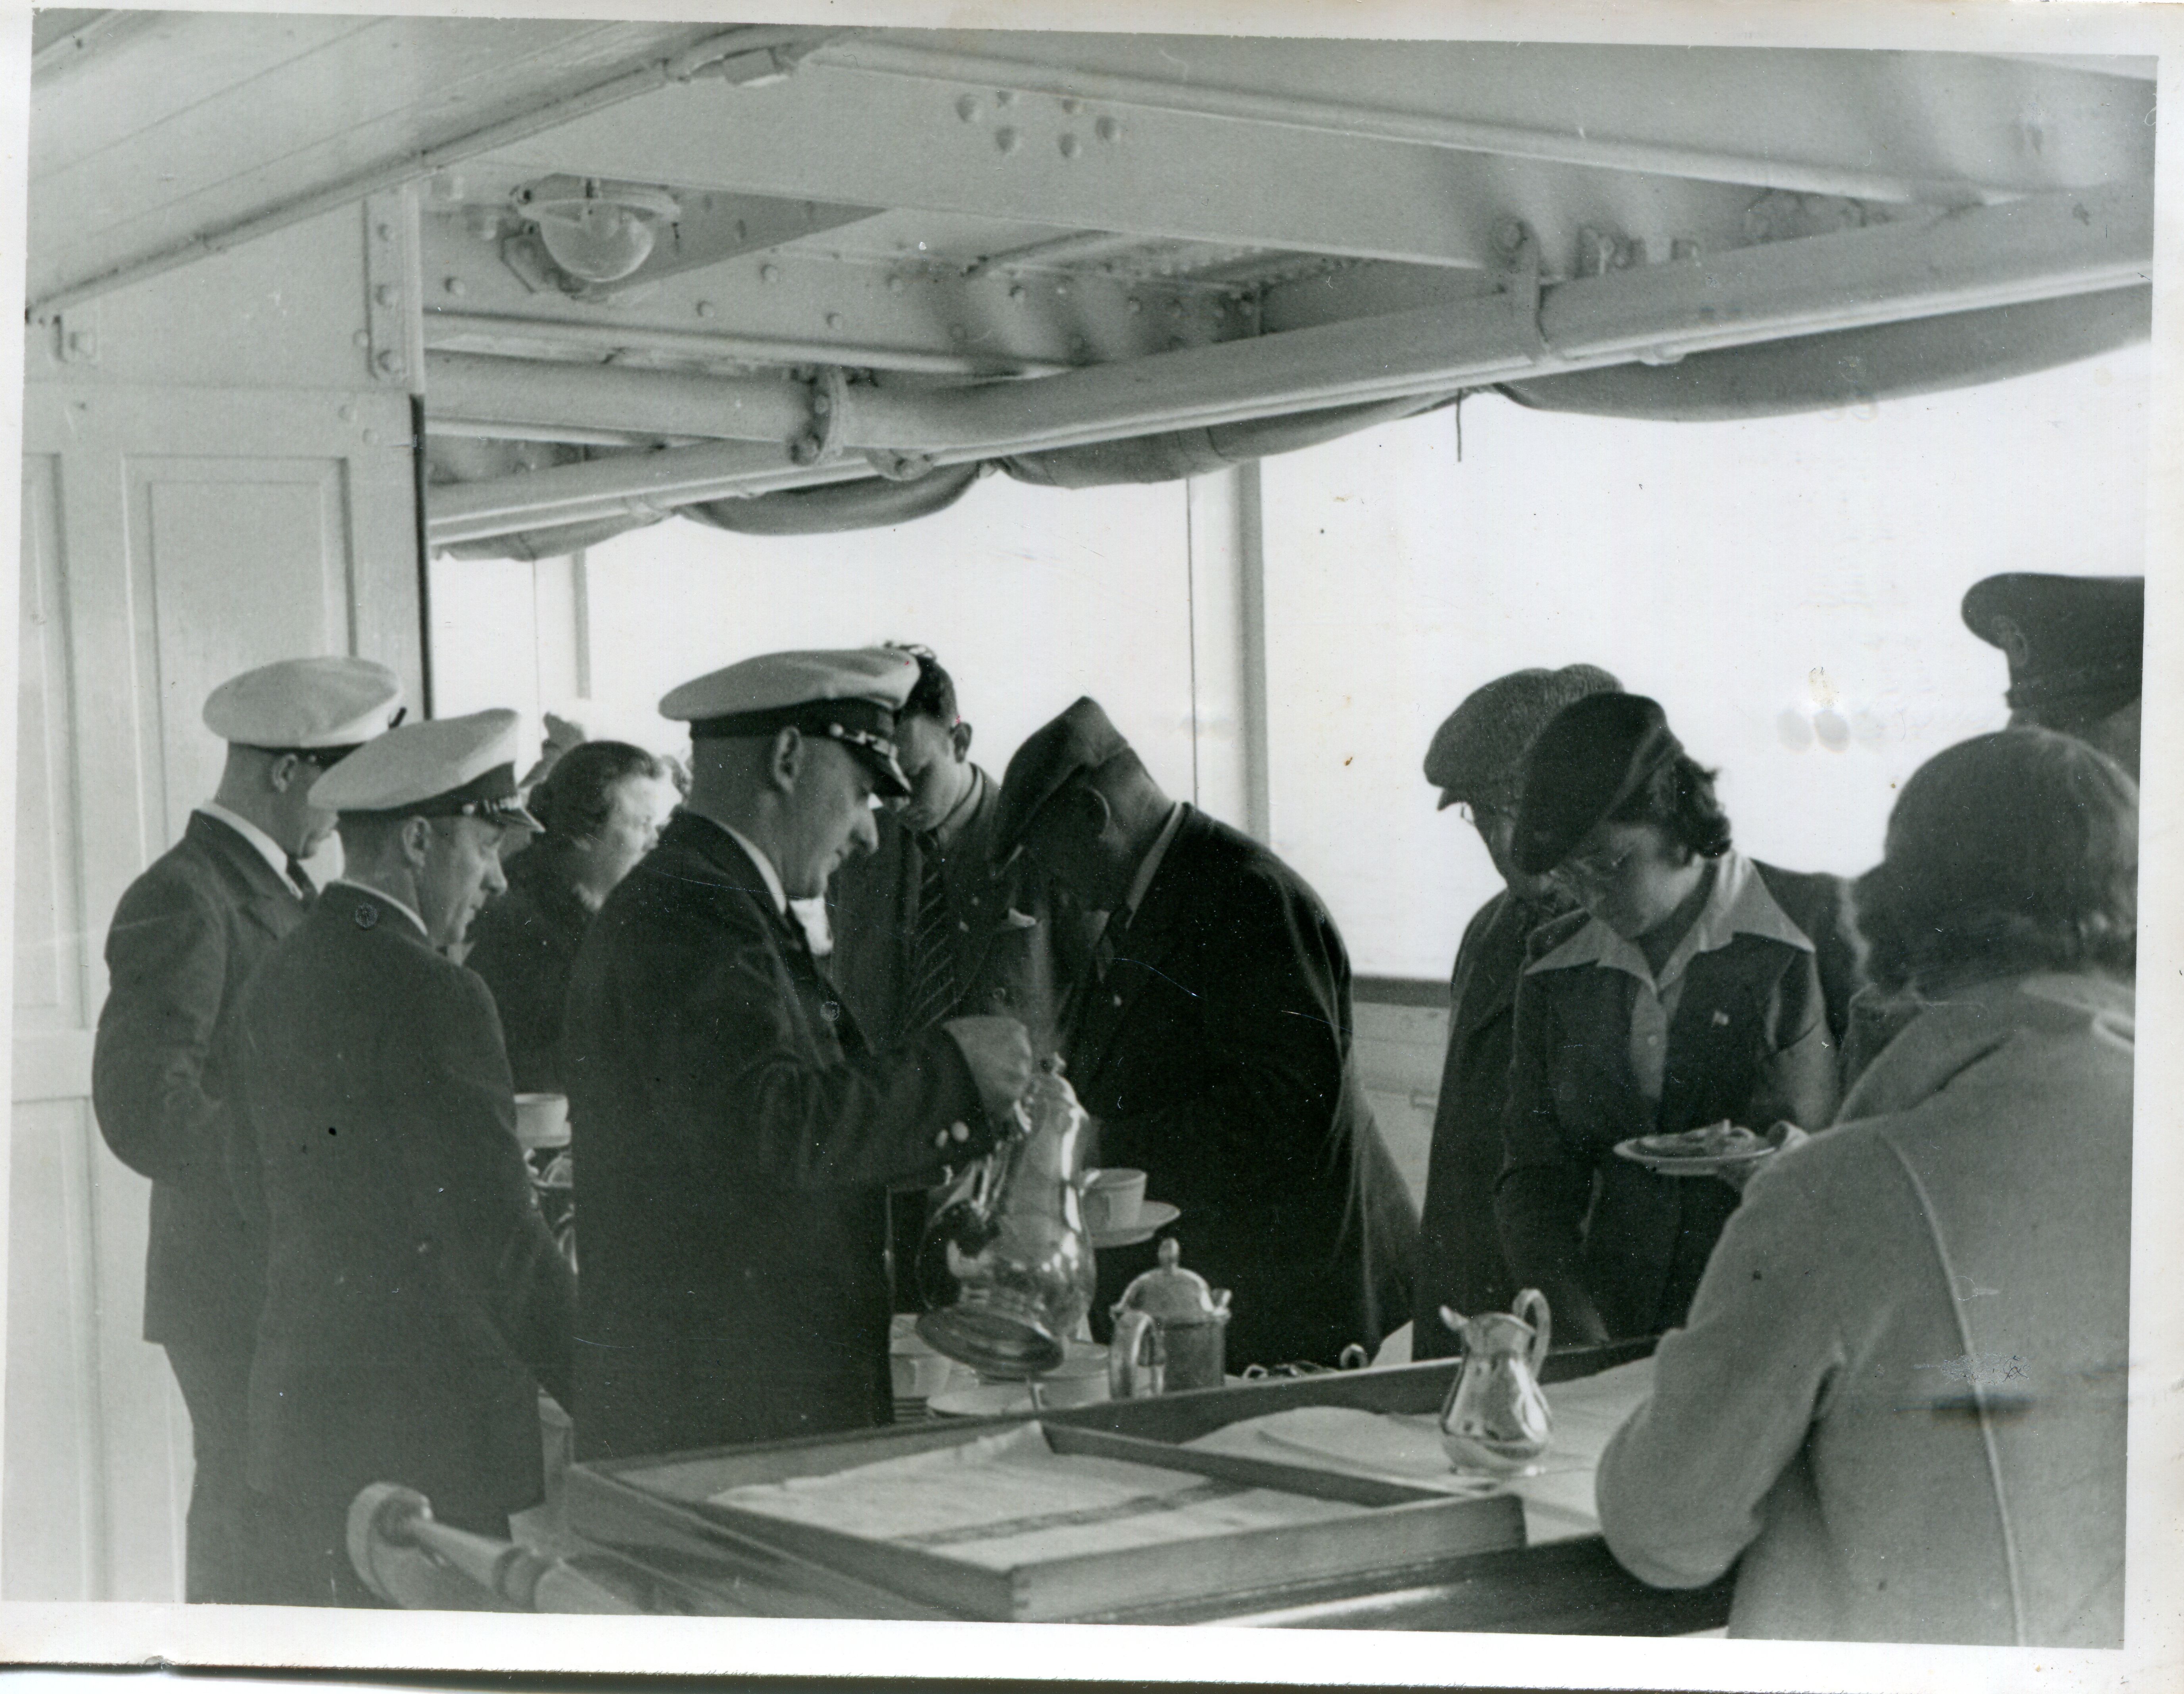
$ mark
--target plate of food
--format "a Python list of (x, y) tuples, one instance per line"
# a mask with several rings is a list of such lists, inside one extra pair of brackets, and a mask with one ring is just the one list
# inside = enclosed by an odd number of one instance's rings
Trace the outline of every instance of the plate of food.
[(1621, 1141), (1613, 1149), (1618, 1155), (1665, 1175), (1704, 1175), (1754, 1163), (1778, 1151), (1776, 1144), (1760, 1134), (1725, 1119), (1717, 1123), (1674, 1134), (1646, 1135)]

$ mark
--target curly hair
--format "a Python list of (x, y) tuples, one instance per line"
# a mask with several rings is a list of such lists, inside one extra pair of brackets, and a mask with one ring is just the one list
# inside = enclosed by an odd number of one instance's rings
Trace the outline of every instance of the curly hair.
[(579, 842), (597, 833), (612, 816), (616, 787), (627, 778), (662, 779), (671, 775), (666, 761), (639, 747), (616, 740), (583, 741), (565, 752), (528, 796), (527, 807), (539, 821), (548, 839)]
[(1716, 772), (1705, 769), (1686, 754), (1679, 753), (1666, 761), (1609, 816), (1609, 822), (1646, 823), (1657, 826), (1699, 858), (1718, 859), (1729, 851), (1732, 844), (1731, 822), (1715, 794)]
[(1948, 748), (1923, 765), (1906, 783), (1889, 820), (1884, 861), (1858, 881), (1854, 895), (1875, 980), (1889, 989), (1914, 984), (1928, 990), (2035, 971), (2102, 971), (2127, 978), (2136, 972), (2137, 786), (2114, 760), (2073, 738), (2043, 729), (2019, 727), (1983, 735)]

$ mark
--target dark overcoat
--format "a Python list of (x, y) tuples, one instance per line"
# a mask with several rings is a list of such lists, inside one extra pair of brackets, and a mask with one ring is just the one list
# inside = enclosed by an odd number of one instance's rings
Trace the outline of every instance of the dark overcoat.
[(1521, 900), (1505, 888), (1482, 906), (1466, 927), (1452, 972), (1447, 1045), (1437, 1100), (1421, 1217), (1413, 1317), (1412, 1357), (1420, 1360), (1451, 1356), (1460, 1350), (1458, 1340), (1439, 1318), (1444, 1304), (1463, 1315), (1508, 1309), (1518, 1290), (1504, 1260), (1495, 1209), (1495, 1190), (1502, 1167), (1517, 985), (1527, 958), (1527, 939), (1555, 910)]
[(254, 1485), (287, 1502), (343, 1498), (374, 1479), (401, 1482), (424, 1492), (448, 1521), (488, 1525), (542, 1496), (538, 1387), (567, 1404), (573, 1312), (571, 1274), (547, 1232), (515, 1135), (513, 1095), (497, 1014), (482, 981), (439, 955), (402, 910), (359, 885), (335, 882), (265, 963), (245, 997), (241, 1057), (269, 1208), (268, 1291), (252, 1379), (250, 1474)]
[(1585, 926), (1586, 914), (1576, 911), (1534, 933), (1534, 958), (1518, 989), (1503, 1170), (1496, 1196), (1504, 1252), (1517, 1282), (1542, 1290), (1574, 1341), (1599, 1328), (1614, 1338), (1657, 1333), (1681, 1323), (1712, 1249), (1739, 1196), (1717, 1179), (1661, 1176), (1613, 1152), (1617, 1142), (1651, 1133), (1676, 1133), (1726, 1119), (1762, 1131), (1779, 1118), (1813, 1130), (1830, 1123), (1841, 1095), (1841, 1043), (1862, 964), (1840, 879), (1752, 863), (1753, 872), (1811, 947), (1748, 932), (1691, 958), (1669, 1028), (1658, 1111), (1648, 1104), (1630, 1062), (1629, 1034), (1638, 984), (1627, 972), (1596, 964), (1551, 969), (1548, 955)]
[[(970, 1158), (992, 1144), (971, 1071), (952, 1039), (937, 1028), (908, 1047), (875, 1054), (815, 961), (794, 920), (779, 911), (744, 847), (713, 822), (685, 811), (603, 906), (580, 950), (564, 1023), (584, 1249), (576, 1407), (578, 1451), (585, 1457), (630, 1456), (872, 1425), (890, 1418), (884, 1199), (889, 1184), (939, 1181), (944, 1157)], [(970, 1136), (944, 1156), (933, 1143), (959, 1121)]]
[(276, 941), (304, 917), (298, 894), (257, 850), (225, 822), (195, 812), (180, 840), (133, 882), (118, 906), (105, 950), (111, 987), (95, 1038), (92, 1089), (96, 1115), (106, 1143), (125, 1164), (153, 1181), (145, 1282), (144, 1339), (165, 1346), (191, 1414), (195, 1469), (188, 1518), (186, 1592), (192, 1601), (249, 1601), (248, 1498), (244, 1476), (248, 1376), (265, 1281), (262, 1205), (248, 1134), (238, 1134), (240, 1100), (233, 1041), (245, 983)]
[(506, 871), (507, 889), (474, 918), (464, 963), (487, 982), (499, 1014), (514, 1085), (519, 1092), (566, 1093), (561, 1052), (561, 1030), (567, 987), (574, 961), (592, 913), (576, 892), (569, 852), (551, 836), (536, 842), (510, 861)]
[(233, 1040), (244, 984), (276, 942), (303, 920), (306, 908), (293, 889), (248, 841), (217, 818), (193, 813), (180, 841), (132, 883), (118, 906), (105, 949), (111, 985), (94, 1046), (93, 1100), (101, 1132), (117, 1157), (153, 1181), (143, 1325), (145, 1340), (201, 1351), (249, 1353), (264, 1287), (264, 1249), (231, 1186), (229, 1163), (239, 1106)]
[[(1371, 1115), (1355, 1067), (1350, 961), (1331, 917), (1315, 893), (1273, 854), (1241, 833), (1188, 806), (1135, 917), (1110, 938), (1114, 954), (1102, 977), (1080, 978), (1064, 1047), (1068, 1073), (1086, 1109), (1099, 1120), (1098, 1156), (1103, 1164), (1146, 1170), (1150, 1198), (1178, 1206), (1182, 1262), (1234, 1295), (1227, 1344), (1229, 1368), (1309, 1359), (1332, 1364), (1349, 1343), (1371, 1347), (1409, 1316), (1417, 1216)], [(1100, 1253), (1100, 1319), (1128, 1278), (1154, 1262), (1152, 1245)]]

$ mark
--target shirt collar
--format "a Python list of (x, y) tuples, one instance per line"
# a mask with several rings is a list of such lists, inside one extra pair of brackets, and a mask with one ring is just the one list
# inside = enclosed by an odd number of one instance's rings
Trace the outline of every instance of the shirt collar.
[(1572, 936), (1526, 967), (1529, 972), (1590, 964), (1622, 971), (1660, 987), (1678, 979), (1692, 958), (1728, 946), (1737, 934), (1745, 933), (1774, 940), (1809, 953), (1815, 950), (1812, 941), (1777, 903), (1750, 859), (1732, 850), (1716, 860), (1713, 886), (1699, 915), (1656, 975), (1635, 942), (1624, 939), (1596, 917), (1590, 920)]
[(1173, 803), (1158, 835), (1141, 861), (1122, 908), (1126, 919), (1133, 917), (1149, 892), (1175, 834), (1178, 830), (1185, 811), (1183, 803)]
[(698, 817), (725, 833), (740, 847), (757, 868), (767, 893), (778, 914), (787, 917), (789, 914), (789, 904), (783, 883), (776, 868), (766, 854), (746, 836), (734, 827), (704, 813), (691, 811), (685, 808), (686, 815)]
[(406, 902), (375, 887), (351, 881), (344, 878), (337, 879), (330, 884), (325, 894), (332, 897), (335, 889), (346, 889), (393, 909), (408, 919), (415, 927), (421, 936), (430, 941), (430, 933), (421, 916)]
[(287, 872), (289, 855), (269, 834), (254, 822), (216, 801), (207, 801), (196, 811), (222, 823), (237, 833), (263, 857), (287, 886), (296, 889)]

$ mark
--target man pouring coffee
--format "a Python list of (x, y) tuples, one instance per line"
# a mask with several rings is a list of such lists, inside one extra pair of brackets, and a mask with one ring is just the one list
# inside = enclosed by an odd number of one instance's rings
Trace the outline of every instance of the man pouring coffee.
[(919, 673), (906, 653), (870, 651), (767, 654), (671, 690), (660, 710), (693, 729), (693, 789), (652, 852), (605, 900), (577, 955), (563, 1030), (572, 1117), (582, 1141), (577, 1200), (586, 1221), (575, 1416), (582, 1457), (621, 1457), (850, 1429), (890, 1421), (885, 1198), (889, 1185), (939, 1180), (945, 1167), (990, 1148), (1033, 1074), (1032, 1045), (1019, 1023), (1000, 1017), (953, 1017), (883, 1053), (872, 1048), (814, 959), (788, 902), (820, 895), (838, 865), (876, 844), (872, 801), (909, 793), (894, 754), (894, 721)]

